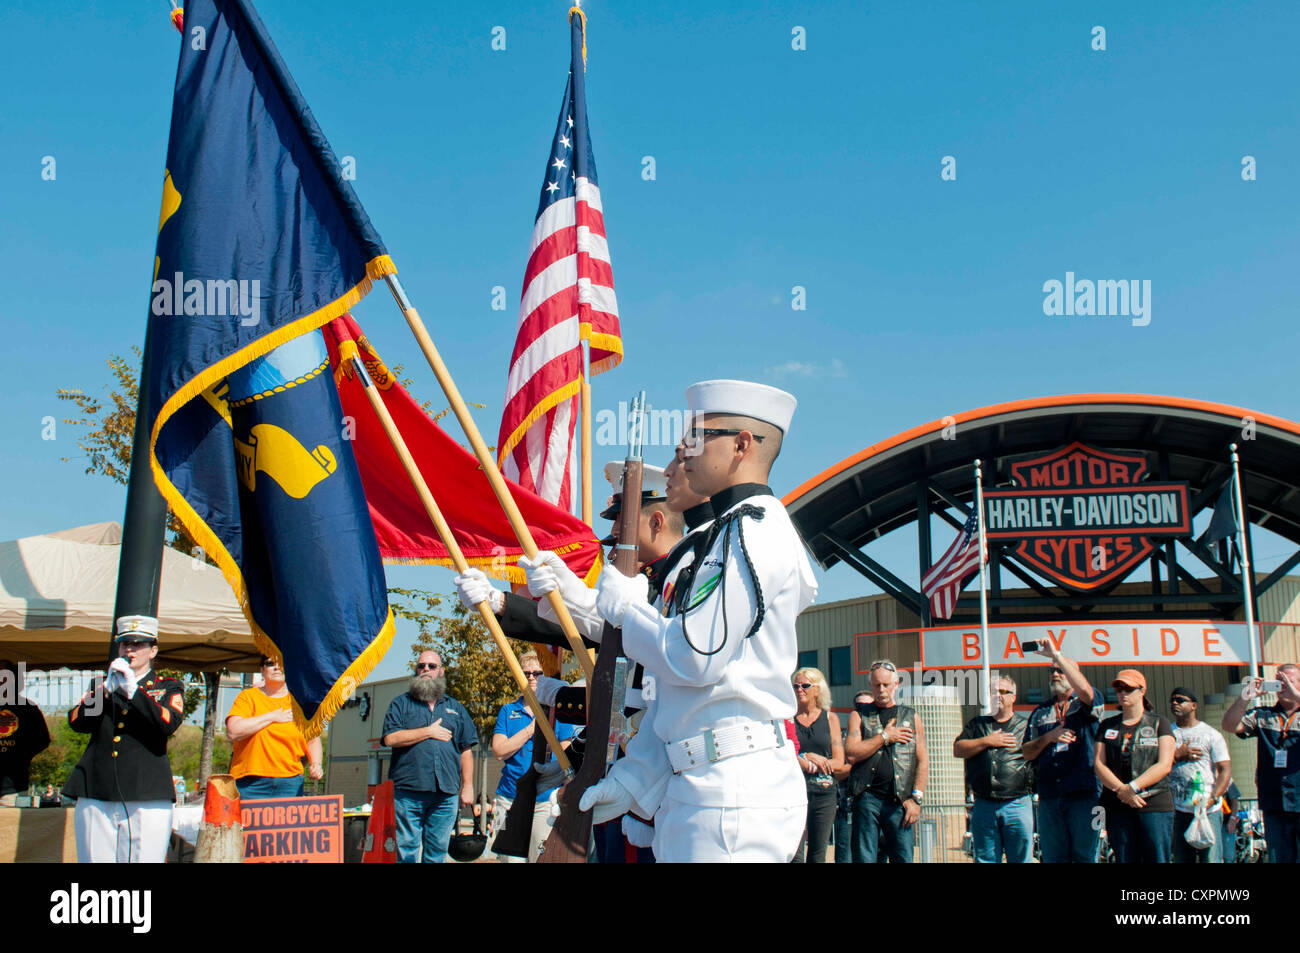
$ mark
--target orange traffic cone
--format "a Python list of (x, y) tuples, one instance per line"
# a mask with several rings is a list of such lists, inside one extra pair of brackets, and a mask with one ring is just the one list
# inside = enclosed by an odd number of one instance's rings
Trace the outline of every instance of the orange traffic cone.
[(204, 814), (197, 839), (194, 857), (194, 863), (243, 863), (244, 845), (239, 794), (234, 778), (230, 775), (212, 775), (209, 780), (205, 795)]
[(396, 823), (394, 801), (394, 787), (392, 781), (386, 781), (375, 788), (374, 798), (363, 849), (362, 863), (394, 863), (398, 861), (396, 842)]

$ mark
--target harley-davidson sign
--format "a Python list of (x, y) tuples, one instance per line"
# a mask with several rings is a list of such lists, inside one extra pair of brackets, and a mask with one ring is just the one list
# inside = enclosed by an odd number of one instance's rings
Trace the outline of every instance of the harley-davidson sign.
[(1191, 518), (1187, 483), (1143, 481), (1149, 465), (1144, 456), (1106, 452), (1076, 442), (1045, 456), (1013, 464), (1011, 470), (1018, 487), (984, 490), (986, 539), (1019, 541), (1013, 552), (1027, 564), (1068, 588), (1085, 592), (1101, 588), (1122, 579), (1156, 549), (1149, 537), (1191, 535)]

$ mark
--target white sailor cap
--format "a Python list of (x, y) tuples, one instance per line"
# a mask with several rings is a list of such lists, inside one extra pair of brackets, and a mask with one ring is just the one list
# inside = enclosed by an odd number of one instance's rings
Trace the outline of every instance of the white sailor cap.
[(117, 618), (115, 641), (130, 640), (150, 640), (157, 641), (158, 633), (158, 620), (152, 617), (140, 615), (128, 615)]
[(727, 414), (750, 417), (774, 425), (786, 434), (797, 405), (796, 397), (782, 390), (763, 384), (734, 380), (711, 380), (690, 385), (686, 391), (687, 407), (693, 417), (705, 414)]
[[(667, 480), (663, 469), (649, 464), (643, 464), (641, 504), (665, 500)], [(607, 502), (606, 509), (599, 514), (604, 519), (616, 519), (621, 510), (621, 499), (622, 479), (625, 461), (619, 460), (605, 464), (604, 473), (614, 492)]]

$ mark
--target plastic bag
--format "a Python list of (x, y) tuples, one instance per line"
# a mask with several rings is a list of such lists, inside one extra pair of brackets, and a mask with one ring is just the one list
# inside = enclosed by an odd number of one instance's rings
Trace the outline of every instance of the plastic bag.
[(1194, 850), (1204, 850), (1212, 847), (1216, 842), (1214, 831), (1204, 806), (1198, 804), (1192, 821), (1184, 833), (1184, 839)]

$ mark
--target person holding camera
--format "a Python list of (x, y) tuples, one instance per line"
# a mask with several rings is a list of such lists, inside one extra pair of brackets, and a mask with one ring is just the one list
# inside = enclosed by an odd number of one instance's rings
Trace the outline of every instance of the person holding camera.
[(1042, 863), (1096, 863), (1099, 847), (1099, 827), (1093, 822), (1100, 787), (1092, 766), (1097, 729), (1104, 707), (1104, 696), (1089, 684), (1076, 662), (1064, 656), (1050, 640), (1031, 649), (1051, 660), (1050, 688), (1052, 699), (1037, 706), (1031, 713), (1022, 751), (1024, 758), (1036, 766), (1039, 799), (1038, 829)]
[(1147, 685), (1145, 677), (1136, 670), (1127, 669), (1119, 671), (1112, 683), (1121, 705), (1121, 713), (1100, 723), (1094, 765), (1103, 789), (1101, 803), (1106, 813), (1106, 831), (1119, 863), (1169, 863), (1174, 815), (1174, 798), (1167, 780), (1173, 765), (1176, 744), (1172, 726), (1168, 719), (1155, 713), (1146, 697)]
[(1277, 701), (1272, 707), (1247, 709), (1251, 702), (1270, 687), (1260, 678), (1247, 679), (1240, 697), (1227, 711), (1222, 720), (1222, 728), (1243, 738), (1256, 737), (1258, 742), (1256, 775), (1260, 809), (1264, 816), (1265, 836), (1270, 863), (1296, 863), (1300, 847), (1300, 666), (1288, 662), (1277, 669)]

